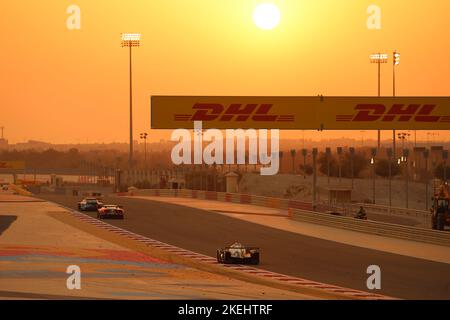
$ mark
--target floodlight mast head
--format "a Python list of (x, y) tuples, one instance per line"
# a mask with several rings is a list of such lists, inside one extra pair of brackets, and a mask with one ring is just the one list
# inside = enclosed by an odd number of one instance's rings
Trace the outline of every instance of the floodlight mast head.
[(395, 66), (398, 66), (400, 63), (400, 53), (399, 53), (396, 51), (394, 51), (393, 57), (394, 57), (393, 61)]
[(122, 33), (122, 47), (139, 47), (140, 45), (141, 34), (139, 33)]
[(388, 61), (388, 54), (382, 53), (377, 53), (370, 55), (370, 59), (371, 63), (387, 63)]

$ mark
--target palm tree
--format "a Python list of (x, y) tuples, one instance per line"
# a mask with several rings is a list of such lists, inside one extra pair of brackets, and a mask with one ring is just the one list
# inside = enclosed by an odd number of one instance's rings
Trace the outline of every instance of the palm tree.
[(245, 169), (246, 174), (248, 171), (248, 166), (250, 159), (250, 157), (249, 152), (246, 152), (245, 155), (245, 165), (244, 163)]
[(281, 174), (282, 172), (282, 165), (283, 155), (284, 155), (283, 151), (280, 151), (279, 154), (280, 163), (279, 170)]
[(303, 168), (304, 179), (306, 179), (306, 161), (307, 153), (307, 149), (302, 149), (302, 153), (304, 161)]
[(296, 150), (294, 149), (293, 148), (290, 152), (292, 159), (292, 169), (294, 175), (296, 172), (295, 166)]

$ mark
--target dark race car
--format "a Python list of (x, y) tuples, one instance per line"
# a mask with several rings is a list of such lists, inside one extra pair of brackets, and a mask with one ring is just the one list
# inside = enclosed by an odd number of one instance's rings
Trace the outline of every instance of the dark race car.
[(217, 259), (218, 263), (229, 264), (243, 264), (258, 265), (260, 261), (260, 249), (255, 247), (246, 247), (241, 244), (236, 242), (229, 247), (223, 248), (217, 250)]
[(97, 218), (100, 219), (124, 219), (124, 211), (122, 207), (121, 206), (113, 205), (106, 205), (99, 209), (98, 208)]
[(96, 198), (87, 198), (78, 203), (78, 209), (81, 211), (96, 211), (103, 206), (103, 203)]

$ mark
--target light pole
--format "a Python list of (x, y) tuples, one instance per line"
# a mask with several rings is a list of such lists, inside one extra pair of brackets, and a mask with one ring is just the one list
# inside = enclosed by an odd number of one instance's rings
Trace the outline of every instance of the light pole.
[(317, 205), (317, 160), (318, 150), (317, 148), (313, 148), (312, 152), (313, 160), (313, 202), (312, 200), (313, 206), (313, 211), (316, 211)]
[[(382, 53), (377, 53), (370, 55), (370, 59), (371, 63), (376, 63), (378, 67), (378, 97), (382, 96), (381, 95), (381, 64), (387, 63), (388, 61), (388, 54)], [(378, 150), (380, 150), (381, 146), (381, 131), (382, 130), (378, 129)]]
[(352, 191), (354, 187), (354, 163), (355, 149), (354, 147), (350, 147), (349, 151), (350, 155), (350, 163), (351, 179)]
[(339, 180), (339, 184), (341, 183), (342, 177), (342, 169), (341, 164), (342, 159), (343, 149), (342, 147), (337, 147), (338, 161), (338, 168)]
[(389, 148), (387, 149), (387, 153), (389, 164), (389, 210), (391, 210), (392, 204), (392, 161), (394, 153), (393, 154), (393, 149)]
[(147, 168), (147, 141), (148, 133), (141, 133), (140, 136), (140, 138), (144, 140), (144, 163), (146, 170)]
[(396, 97), (396, 68), (400, 63), (400, 53), (399, 53), (395, 50), (393, 54), (393, 96)]
[(426, 200), (426, 209), (427, 211), (429, 206), (428, 189), (429, 181), (428, 164), (429, 154), (429, 150), (426, 149), (423, 153), (423, 154), (425, 161), (425, 186), (426, 190), (425, 194)]
[(130, 103), (130, 138), (129, 161), (129, 168), (133, 168), (133, 102), (132, 79), (132, 47), (140, 47), (140, 42), (141, 34), (137, 33), (122, 33), (122, 41), (121, 43), (122, 47), (129, 47), (129, 79), (130, 89), (129, 87), (130, 95), (129, 99)]
[(409, 207), (409, 171), (408, 164), (409, 150), (407, 149), (403, 149), (403, 161), (405, 165), (405, 179), (406, 205), (407, 210)]
[(328, 182), (328, 186), (330, 186), (330, 169), (331, 153), (331, 148), (327, 147), (326, 150), (327, 166), (327, 174)]
[[(395, 50), (393, 54), (393, 97), (396, 97), (396, 68), (400, 63), (400, 54)], [(395, 159), (396, 153), (396, 131), (394, 128), (393, 133), (393, 153)]]
[(371, 153), (371, 160), (370, 162), (372, 166), (372, 170), (373, 186), (373, 204), (376, 204), (376, 181), (375, 168), (376, 160), (375, 158), (377, 154), (377, 150), (376, 148), (372, 148)]

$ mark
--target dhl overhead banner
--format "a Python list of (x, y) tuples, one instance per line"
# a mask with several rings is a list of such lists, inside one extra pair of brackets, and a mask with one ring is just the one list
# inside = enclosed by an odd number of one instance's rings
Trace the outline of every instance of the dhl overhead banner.
[(0, 169), (24, 169), (25, 167), (25, 162), (21, 161), (0, 161)]
[(203, 128), (230, 129), (294, 129), (317, 130), (369, 130), (373, 129), (388, 130), (396, 129), (401, 130), (450, 130), (450, 97), (324, 97), (320, 96), (312, 97), (256, 97), (182, 96), (152, 96), (151, 101), (151, 128), (156, 129), (176, 129), (180, 128), (193, 129), (195, 121), (202, 121)]

